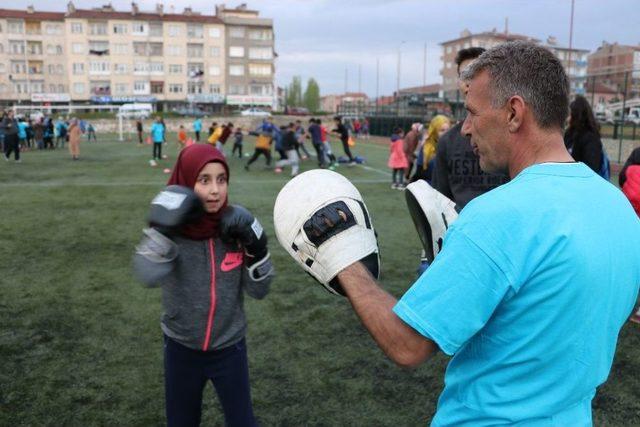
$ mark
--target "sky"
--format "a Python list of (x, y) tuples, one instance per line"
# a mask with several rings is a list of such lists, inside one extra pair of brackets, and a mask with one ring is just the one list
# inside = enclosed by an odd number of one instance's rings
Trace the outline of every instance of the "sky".
[[(424, 81), (424, 46), (427, 45), (426, 84), (441, 83), (441, 42), (457, 38), (465, 28), (474, 33), (493, 30), (503, 31), (508, 17), (509, 32), (521, 34), (544, 40), (555, 35), (560, 45), (569, 46), (571, 0), (276, 0), (226, 0), (227, 7), (234, 7), (243, 2), (251, 9), (260, 11), (260, 16), (274, 19), (275, 49), (278, 55), (276, 63), (276, 82), (280, 87), (289, 84), (293, 76), (301, 76), (304, 86), (309, 78), (317, 79), (322, 95), (361, 90), (371, 96), (392, 94), (396, 90), (398, 75), (398, 57), (400, 53), (400, 87), (421, 86)], [(575, 0), (573, 38), (573, 47), (594, 51), (604, 41), (640, 45), (640, 0)], [(156, 3), (163, 3), (167, 12), (172, 4), (177, 13), (190, 6), (193, 10), (208, 14), (214, 14), (216, 1), (206, 0), (137, 0), (140, 10), (154, 10)], [(12, 0), (10, 8), (24, 8), (35, 3), (37, 10), (64, 10), (67, 1), (38, 0)], [(98, 7), (109, 1), (74, 0), (76, 8)], [(131, 0), (111, 0), (112, 5), (118, 10), (130, 11)]]

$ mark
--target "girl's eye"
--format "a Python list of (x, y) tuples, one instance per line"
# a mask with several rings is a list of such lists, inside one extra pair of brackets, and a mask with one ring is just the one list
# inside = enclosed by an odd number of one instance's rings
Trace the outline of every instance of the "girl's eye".
[(217, 181), (220, 184), (226, 183), (227, 181), (228, 180), (224, 177), (219, 177)]

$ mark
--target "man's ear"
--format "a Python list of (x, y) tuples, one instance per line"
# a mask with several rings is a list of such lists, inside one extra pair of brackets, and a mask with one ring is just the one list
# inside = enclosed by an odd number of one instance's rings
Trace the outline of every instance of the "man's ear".
[(526, 110), (526, 106), (524, 101), (522, 97), (518, 96), (512, 96), (507, 102), (506, 106), (507, 110), (507, 123), (508, 129), (510, 133), (514, 133), (518, 131), (522, 124)]

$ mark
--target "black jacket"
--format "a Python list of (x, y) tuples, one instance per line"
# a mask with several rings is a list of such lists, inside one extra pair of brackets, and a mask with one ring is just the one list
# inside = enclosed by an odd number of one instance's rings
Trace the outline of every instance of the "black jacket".
[(568, 130), (564, 136), (565, 145), (572, 156), (577, 162), (583, 162), (594, 171), (599, 174), (601, 167), (603, 146), (600, 138), (595, 132), (587, 131), (580, 134), (577, 134)]

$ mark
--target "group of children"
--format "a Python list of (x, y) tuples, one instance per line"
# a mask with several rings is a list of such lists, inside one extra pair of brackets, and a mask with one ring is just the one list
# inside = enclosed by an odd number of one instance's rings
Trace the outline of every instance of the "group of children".
[[(426, 131), (421, 123), (414, 123), (406, 136), (402, 128), (398, 127), (394, 129), (390, 139), (390, 152), (387, 166), (392, 169), (392, 182), (391, 189), (404, 190), (408, 183), (422, 178), (431, 184), (435, 164), (436, 150), (439, 138), (450, 129), (450, 121), (445, 115), (436, 115), (431, 121)], [(415, 171), (412, 177), (410, 173), (415, 167)]]

